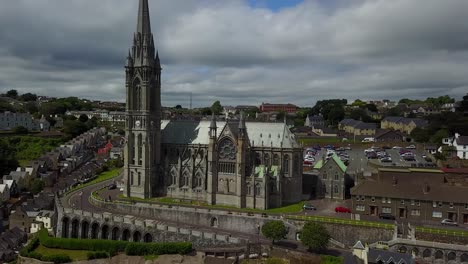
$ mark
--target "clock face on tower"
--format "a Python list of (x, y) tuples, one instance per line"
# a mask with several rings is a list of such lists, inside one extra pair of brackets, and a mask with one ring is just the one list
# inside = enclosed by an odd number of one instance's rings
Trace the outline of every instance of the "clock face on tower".
[(141, 124), (142, 123), (138, 120), (136, 121), (135, 122), (135, 127), (139, 128)]
[(222, 141), (219, 146), (219, 157), (220, 159), (229, 160), (235, 160), (236, 158), (236, 148), (231, 140), (226, 139)]

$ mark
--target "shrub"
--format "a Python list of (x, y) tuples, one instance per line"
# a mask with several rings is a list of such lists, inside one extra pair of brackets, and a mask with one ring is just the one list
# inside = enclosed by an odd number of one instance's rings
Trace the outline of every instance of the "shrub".
[(43, 255), (37, 252), (33, 251), (34, 252), (30, 252), (25, 256), (27, 257), (36, 259), (41, 260), (43, 257)]
[(261, 229), (263, 235), (267, 238), (272, 240), (273, 243), (276, 240), (280, 240), (285, 238), (287, 234), (287, 230), (283, 222), (278, 220), (273, 220), (275, 221), (270, 221), (264, 224)]
[(109, 256), (110, 255), (106, 252), (102, 251), (98, 251), (96, 252), (88, 252), (87, 255), (87, 259), (90, 260), (97, 259), (108, 258)]
[(43, 261), (53, 262), (56, 263), (67, 263), (72, 262), (72, 259), (67, 255), (62, 254), (59, 254), (55, 255), (44, 256), (40, 259)]
[(186, 254), (192, 252), (192, 243), (188, 242), (173, 242), (169, 243), (129, 243), (124, 251), (128, 255), (137, 255), (141, 256), (148, 255), (152, 255), (175, 254)]
[(33, 251), (39, 246), (40, 242), (38, 237), (36, 237), (32, 239), (29, 244), (22, 249), (20, 253), (21, 256), (29, 256), (30, 253), (34, 253)]
[(147, 243), (123, 241), (107, 240), (83, 239), (61, 238), (49, 237), (46, 229), (41, 229), (38, 236), (41, 244), (46, 247), (51, 248), (55, 248), (75, 250), (102, 251), (108, 252), (111, 257), (118, 252), (125, 252), (129, 255), (141, 255), (139, 256), (150, 255), (177, 254), (186, 254), (192, 252), (192, 243), (188, 242), (176, 242), (154, 243)]

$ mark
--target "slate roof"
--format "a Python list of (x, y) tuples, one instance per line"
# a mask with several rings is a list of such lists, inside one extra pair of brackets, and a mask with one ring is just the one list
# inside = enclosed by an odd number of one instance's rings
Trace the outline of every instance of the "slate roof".
[(412, 122), (418, 127), (424, 127), (428, 125), (428, 121), (423, 119), (417, 118), (409, 118), (401, 117), (387, 116), (389, 117), (385, 117), (382, 121), (385, 121), (393, 123), (400, 123), (408, 125), (409, 124)]
[(377, 139), (391, 133), (397, 134), (399, 136), (403, 137), (403, 135), (400, 131), (394, 130), (384, 129), (379, 131), (378, 131), (376, 135), (375, 136), (376, 140)]
[(413, 264), (416, 262), (415, 261), (410, 254), (405, 254), (397, 252), (387, 251), (389, 250), (370, 249), (368, 253), (368, 261), (372, 263), (376, 263), (380, 260), (381, 260), (385, 263), (390, 263), (393, 259), (393, 263), (398, 264)]
[(377, 124), (375, 123), (366, 123), (358, 120), (350, 119), (343, 119), (340, 123), (340, 124), (345, 126), (349, 126), (360, 129), (375, 129), (377, 128)]
[[(210, 121), (168, 120), (163, 120), (161, 125), (162, 133), (162, 142), (166, 144), (203, 144), (205, 145), (209, 143), (209, 129)], [(263, 141), (263, 146), (270, 146), (280, 148), (295, 148), (300, 147), (296, 140), (294, 135), (284, 123), (272, 123), (250, 122), (246, 122), (247, 133), (251, 146), (257, 147), (261, 147)], [(218, 137), (226, 124), (227, 123), (223, 121), (216, 122), (217, 128), (217, 135)], [(237, 133), (238, 121), (229, 123), (230, 128), (235, 131), (232, 133)]]
[(458, 136), (460, 137), (456, 138), (456, 141), (457, 145), (468, 145), (468, 136)]
[[(421, 172), (409, 173), (401, 172), (404, 170), (395, 170), (395, 172), (387, 172), (387, 173), (362, 182), (351, 189), (351, 195), (361, 195), (379, 197), (385, 197), (401, 199), (409, 199), (429, 201), (453, 202), (458, 203), (466, 203), (467, 199), (468, 187), (456, 186), (445, 183), (445, 178), (443, 172), (439, 173), (429, 173)], [(426, 184), (429, 188), (428, 192), (424, 192), (424, 188)], [(393, 183), (396, 179), (396, 184)]]

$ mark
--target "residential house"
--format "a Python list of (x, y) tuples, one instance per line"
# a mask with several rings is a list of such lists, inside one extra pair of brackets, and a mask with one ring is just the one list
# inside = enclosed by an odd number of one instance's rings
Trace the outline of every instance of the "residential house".
[(427, 120), (422, 119), (418, 118), (411, 118), (401, 117), (389, 116), (384, 118), (381, 122), (381, 128), (384, 129), (391, 129), (399, 131), (408, 135), (416, 128), (425, 128), (428, 124)]
[(387, 250), (378, 249), (370, 248), (366, 245), (365, 247), (360, 240), (353, 247), (352, 255), (360, 259), (358, 263), (367, 264), (384, 264), (388, 263), (397, 264), (416, 264), (415, 260), (411, 254), (406, 253), (394, 252)]
[(378, 142), (400, 142), (404, 141), (405, 137), (404, 136), (401, 132), (395, 130), (383, 129), (382, 128), (375, 136), (375, 141)]
[(322, 127), (326, 124), (325, 123), (323, 116), (319, 115), (315, 115), (311, 116), (307, 115), (304, 125), (308, 127)]
[(54, 216), (54, 211), (46, 210), (41, 210), (37, 215), (34, 222), (31, 225), (30, 234), (35, 233), (39, 231), (40, 229), (45, 228), (47, 229), (49, 233), (52, 233), (55, 225)]
[(4, 179), (10, 180), (14, 180), (16, 182), (18, 190), (21, 191), (25, 189), (27, 187), (28, 181), (30, 177), (29, 173), (26, 171), (11, 171), (10, 174), (5, 176)]
[(454, 137), (448, 138), (444, 138), (442, 142), (443, 144), (454, 147), (455, 148), (456, 156), (461, 159), (468, 159), (468, 136), (462, 136), (458, 133), (455, 133)]
[(23, 206), (17, 206), (15, 210), (11, 211), (11, 213), (9, 219), (9, 226), (10, 230), (16, 228), (18, 228), (23, 231), (27, 233), (31, 232), (30, 231), (31, 224), (34, 220), (35, 216), (31, 218), (26, 210)]
[(330, 157), (321, 159), (314, 165), (314, 169), (319, 171), (318, 175), (316, 194), (316, 198), (324, 198), (344, 200), (349, 193), (349, 189), (352, 182), (346, 172), (347, 167), (340, 159), (335, 153)]
[(419, 169), (415, 168), (403, 169), (395, 169), (379, 168), (378, 172), (351, 189), (353, 212), (357, 214), (377, 216), (381, 213), (392, 214), (397, 218), (421, 221), (434, 221), (439, 222), (443, 219), (450, 219), (456, 222), (468, 225), (468, 202), (466, 194), (468, 193), (468, 187), (463, 185), (456, 185), (447, 180), (445, 173), (440, 170)]
[(10, 198), (10, 190), (7, 184), (0, 184), (0, 203), (2, 203), (8, 201)]
[(1, 183), (6, 184), (9, 190), (10, 196), (10, 197), (14, 197), (18, 195), (19, 193), (18, 187), (15, 180), (2, 179), (4, 180), (0, 180)]
[(338, 132), (336, 129), (330, 128), (323, 126), (318, 126), (318, 125), (312, 127), (312, 132), (319, 136), (324, 137), (336, 137), (338, 136)]
[(295, 113), (299, 107), (293, 104), (278, 104), (262, 103), (259, 108), (260, 112), (278, 112), (282, 111), (288, 113)]
[(0, 262), (8, 262), (13, 261), (16, 257), (15, 251), (19, 251), (23, 245), (27, 242), (27, 233), (23, 231), (18, 228), (14, 228), (4, 232), (0, 234)]
[(350, 119), (345, 119), (338, 123), (338, 129), (346, 132), (347, 133), (357, 136), (371, 136), (375, 135), (377, 128), (377, 124), (375, 123), (366, 123), (358, 120)]
[(111, 148), (111, 149), (109, 153), (110, 155), (110, 159), (116, 159), (123, 158), (123, 149), (119, 147), (115, 147)]

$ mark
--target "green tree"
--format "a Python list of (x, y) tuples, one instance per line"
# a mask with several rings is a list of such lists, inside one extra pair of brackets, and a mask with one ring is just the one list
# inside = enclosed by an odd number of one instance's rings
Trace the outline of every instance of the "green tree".
[(403, 116), (403, 112), (400, 108), (396, 107), (392, 107), (394, 108), (390, 108), (387, 112), (387, 116)]
[(336, 126), (340, 121), (344, 119), (345, 113), (344, 108), (342, 107), (336, 107), (331, 109), (328, 115), (328, 121), (332, 126)]
[(177, 105), (176, 104), (175, 109), (182, 109), (182, 106), (181, 105)]
[(309, 221), (305, 223), (305, 224), (300, 235), (300, 240), (301, 238), (302, 243), (310, 249), (316, 251), (322, 251), (326, 249), (328, 245), (329, 241), (331, 237), (329, 233), (325, 227), (321, 224), (315, 222)]
[(367, 103), (359, 99), (356, 99), (351, 105), (353, 106), (364, 107), (366, 104)]
[(64, 120), (64, 125), (63, 132), (67, 134), (72, 137), (75, 137), (87, 131), (88, 129), (87, 125), (77, 120), (66, 120), (65, 122)]
[(212, 114), (212, 112), (211, 108), (207, 107), (201, 109), (201, 114), (205, 116), (208, 116)]
[(2, 138), (0, 138), (0, 175), (4, 175), (9, 173), (12, 170), (16, 169), (19, 165), (17, 158), (16, 160), (16, 155), (15, 150), (12, 144), (9, 144), (8, 140), (6, 140)]
[(429, 141), (430, 137), (430, 132), (429, 130), (417, 127), (418, 128), (413, 129), (410, 135), (415, 141), (421, 143), (425, 143)]
[(366, 104), (365, 107), (366, 108), (370, 111), (373, 112), (378, 112), (377, 106), (374, 104)]
[(37, 95), (35, 94), (30, 93), (26, 93), (20, 96), (20, 100), (28, 102), (31, 101), (36, 101), (37, 99)]
[(220, 105), (220, 101), (215, 101), (211, 107), (211, 111), (215, 113), (215, 115), (220, 115), (223, 110), (223, 108), (221, 104)]
[(14, 128), (13, 127), (12, 132), (15, 134), (28, 134), (28, 132), (29, 132), (27, 128), (23, 126), (19, 126)]
[(13, 98), (17, 98), (18, 94), (17, 90), (12, 89), (12, 90), (7, 91), (6, 96), (7, 97)]
[(279, 111), (279, 112), (276, 116), (276, 120), (279, 121), (283, 121), (286, 116), (286, 112), (284, 111)]
[(448, 138), (449, 136), (449, 134), (447, 130), (445, 129), (439, 129), (437, 132), (430, 137), (430, 142), (438, 144), (441, 144), (443, 139), (444, 138)]
[(88, 117), (86, 114), (81, 114), (78, 119), (80, 122), (85, 123), (87, 121), (88, 121), (89, 118)]
[(34, 102), (30, 101), (32, 102), (27, 102), (24, 106), (26, 112), (33, 114), (37, 113), (39, 110), (38, 106), (37, 106), (36, 102)]
[(43, 190), (45, 183), (44, 185), (44, 181), (38, 178), (36, 178), (32, 180), (31, 185), (31, 191), (33, 194), (37, 194)]
[(266, 238), (271, 239), (274, 244), (275, 240), (280, 240), (285, 238), (287, 234), (287, 230), (283, 222), (279, 220), (274, 220), (268, 222), (263, 225), (261, 229), (262, 233)]

